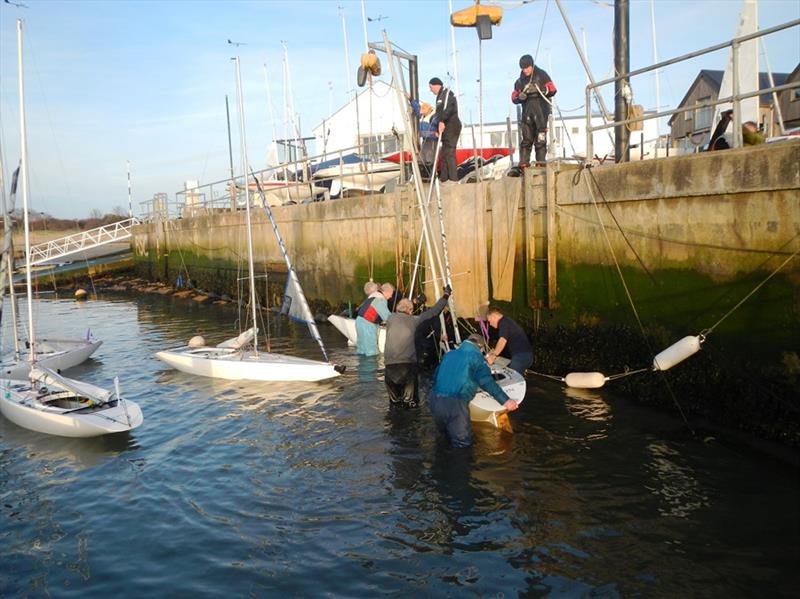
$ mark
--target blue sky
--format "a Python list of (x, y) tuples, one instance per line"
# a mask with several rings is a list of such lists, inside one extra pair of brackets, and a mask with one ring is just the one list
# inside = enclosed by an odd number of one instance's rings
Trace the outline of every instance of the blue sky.
[[(225, 96), (229, 96), (234, 134), (234, 162), (238, 164), (234, 70), (230, 58), (237, 53), (241, 58), (250, 161), (261, 168), (272, 135), (263, 66), (267, 64), (274, 108), (281, 119), (283, 99), (281, 40), (287, 43), (295, 107), (306, 135), (327, 115), (331, 101), (335, 110), (347, 100), (345, 64), (340, 6), (346, 19), (352, 70), (365, 46), (360, 0), (229, 1), (68, 1), (10, 0), (28, 8), (0, 2), (0, 133), (7, 182), (20, 153), (16, 55), (16, 18), (24, 20), (26, 96), (32, 209), (59, 217), (74, 218), (128, 204), (126, 162), (131, 161), (134, 211), (158, 191), (174, 196), (186, 180), (215, 181), (228, 176), (228, 155)], [(492, 40), (483, 43), (484, 119), (501, 120), (510, 114), (509, 96), (520, 54), (538, 52), (537, 63), (547, 69), (559, 88), (558, 100), (562, 110), (577, 109), (584, 104), (585, 75), (554, 0), (502, 3), (505, 15)], [(451, 57), (448, 2), (427, 0), (389, 1), (366, 0), (369, 41), (379, 41), (384, 28), (394, 43), (419, 57), (421, 83), (436, 75), (447, 81)], [(734, 33), (741, 0), (655, 0), (658, 57), (662, 60), (730, 39)], [(610, 0), (565, 0), (564, 5), (579, 38), (584, 30), (592, 69), (597, 80), (611, 75), (613, 14)], [(477, 37), (473, 29), (456, 30), (462, 121), (477, 120)], [(722, 51), (667, 70), (661, 78), (661, 105), (676, 106), (700, 68), (723, 69), (728, 56)], [(652, 64), (650, 0), (631, 0), (631, 68)], [(800, 34), (796, 28), (767, 38), (768, 58), (774, 72), (790, 72), (800, 60)], [(762, 29), (800, 17), (800, 0), (760, 0), (759, 19)], [(654, 78), (649, 74), (633, 81), (635, 100), (649, 109), (656, 107)], [(471, 5), (470, 1), (454, 0), (454, 10)], [(233, 48), (226, 40), (247, 44)]]

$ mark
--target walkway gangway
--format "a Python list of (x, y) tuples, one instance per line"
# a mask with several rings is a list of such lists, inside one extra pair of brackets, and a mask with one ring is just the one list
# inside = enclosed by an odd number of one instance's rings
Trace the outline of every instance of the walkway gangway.
[(132, 234), (132, 228), (141, 223), (135, 216), (127, 219), (39, 244), (31, 247), (31, 265), (34, 266), (63, 261), (65, 257), (75, 254), (85, 252), (91, 249), (130, 238)]

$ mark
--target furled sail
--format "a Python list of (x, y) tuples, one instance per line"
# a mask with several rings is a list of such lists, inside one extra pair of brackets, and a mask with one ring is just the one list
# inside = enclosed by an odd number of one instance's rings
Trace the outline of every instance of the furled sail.
[(285, 246), (259, 180), (251, 170), (251, 175), (256, 183), (261, 200), (262, 206), (268, 217), (287, 266), (287, 282), (284, 293), (284, 302), (281, 311), (294, 320), (306, 323), (312, 336), (318, 343), (326, 361), (329, 361), (325, 347), (295, 271), (293, 268)]

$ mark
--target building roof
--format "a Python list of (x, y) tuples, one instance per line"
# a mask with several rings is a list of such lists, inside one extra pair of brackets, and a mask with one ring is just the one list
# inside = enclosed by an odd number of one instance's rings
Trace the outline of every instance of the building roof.
[[(690, 86), (680, 103), (677, 107), (683, 107), (695, 88), (701, 80), (705, 80), (716, 93), (718, 94), (721, 87), (724, 71), (720, 70), (714, 70), (704, 69), (699, 71), (698, 75)], [(771, 87), (768, 72), (759, 72), (759, 89), (767, 89)], [(771, 73), (775, 86), (783, 85), (789, 77), (789, 73)], [(772, 94), (767, 94), (759, 97), (759, 103), (763, 106), (771, 106), (773, 102), (773, 98)], [(671, 125), (677, 114), (673, 114), (667, 123)]]

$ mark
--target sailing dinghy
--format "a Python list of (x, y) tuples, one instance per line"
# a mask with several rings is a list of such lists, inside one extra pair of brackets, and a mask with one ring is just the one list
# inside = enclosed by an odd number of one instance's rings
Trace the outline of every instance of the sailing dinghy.
[[(476, 423), (486, 423), (498, 428), (507, 428), (504, 416), (507, 412), (505, 408), (490, 395), (480, 390), (469, 404), (470, 420)], [(495, 364), (491, 366), (493, 376), (498, 384), (508, 396), (519, 404), (524, 400), (526, 392), (526, 383), (524, 377), (514, 370), (507, 367), (502, 367)]]
[[(357, 340), (356, 319), (337, 315), (330, 315), (327, 319), (339, 332), (347, 338), (349, 346), (357, 346)], [(378, 333), (378, 348), (380, 353), (383, 353), (386, 340), (386, 331), (385, 327), (380, 327)]]
[(22, 20), (17, 20), (17, 29), (20, 109), (20, 148), (22, 157), (20, 171), (22, 186), (26, 260), (27, 305), (29, 332), (29, 362), (31, 366), (27, 381), (0, 379), (0, 412), (8, 419), (18, 425), (42, 433), (71, 437), (91, 437), (132, 430), (143, 423), (143, 415), (138, 405), (121, 397), (118, 380), (115, 379), (115, 389), (113, 393), (91, 384), (63, 377), (51, 370), (36, 363), (37, 357), (32, 302), (30, 250), (27, 151), (23, 73), (22, 64)]
[[(329, 362), (322, 340), (274, 219), (260, 181), (252, 175), (260, 195), (262, 206), (268, 216), (287, 266), (287, 281), (285, 293), (285, 307), (292, 319), (306, 323), (312, 336), (318, 343), (326, 361), (322, 362), (258, 350), (258, 329), (254, 326), (237, 337), (213, 347), (192, 347), (188, 345), (174, 349), (156, 353), (157, 357), (176, 369), (190, 374), (232, 380), (285, 381), (319, 381), (339, 376), (344, 369)], [(253, 323), (257, 322), (257, 303), (253, 262), (250, 185), (246, 185), (246, 217), (250, 295)], [(246, 178), (248, 173), (244, 115), (239, 60), (235, 57), (237, 94), (239, 106), (242, 166)]]
[[(59, 339), (40, 339), (35, 346), (35, 364), (56, 371), (62, 371), (80, 364), (90, 357), (102, 344), (101, 340), (91, 339), (81, 340)], [(18, 380), (27, 380), (33, 364), (27, 355), (18, 355), (13, 351), (0, 359), (0, 377)]]
[(51, 370), (38, 365), (30, 371), (29, 382), (9, 380), (0, 380), (0, 410), (5, 417), (19, 426), (42, 433), (67, 437), (93, 437), (132, 430), (141, 425), (143, 421), (142, 411), (136, 403), (123, 399), (115, 380), (115, 389), (113, 393), (91, 384), (63, 377)]

